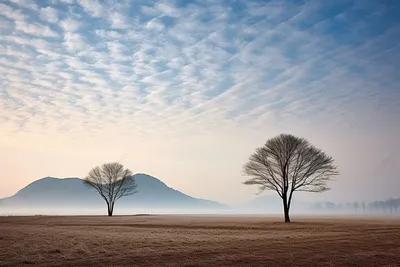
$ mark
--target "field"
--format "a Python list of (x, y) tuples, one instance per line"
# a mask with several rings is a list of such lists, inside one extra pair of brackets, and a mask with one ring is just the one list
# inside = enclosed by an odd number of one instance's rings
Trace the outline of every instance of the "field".
[(126, 216), (104, 217), (98, 216), (76, 217), (39, 216), (29, 217), (0, 217), (0, 266), (188, 266), (350, 266), (400, 266), (400, 221), (395, 219), (357, 218), (350, 219), (328, 218), (293, 218), (294, 222), (289, 225), (280, 222), (282, 218), (226, 216), (185, 216), (162, 215), (158, 216)]

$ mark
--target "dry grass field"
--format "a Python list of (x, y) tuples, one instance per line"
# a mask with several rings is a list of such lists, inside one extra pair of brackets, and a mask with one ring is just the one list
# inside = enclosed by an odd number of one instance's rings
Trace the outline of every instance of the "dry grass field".
[(281, 218), (225, 216), (118, 216), (110, 218), (98, 216), (78, 217), (49, 217), (45, 216), (25, 217), (0, 217), (0, 266), (178, 266), (341, 266), (400, 266), (400, 221), (393, 219), (382, 219), (294, 218), (294, 222), (288, 225), (281, 222)]

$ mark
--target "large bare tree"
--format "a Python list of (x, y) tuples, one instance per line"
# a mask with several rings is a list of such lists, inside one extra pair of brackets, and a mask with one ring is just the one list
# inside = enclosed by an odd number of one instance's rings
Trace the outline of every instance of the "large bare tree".
[(288, 134), (281, 134), (268, 140), (265, 145), (257, 149), (250, 157), (248, 161), (243, 167), (244, 174), (251, 177), (243, 183), (247, 185), (259, 185), (259, 194), (265, 190), (275, 190), (282, 199), (285, 222), (290, 222), (290, 218), (289, 213), (292, 201), (294, 191), (319, 192), (330, 190), (326, 183), (339, 174), (337, 167), (333, 165), (334, 159), (321, 150), (316, 148), (305, 139)]
[(108, 216), (112, 216), (113, 214), (115, 203), (121, 198), (136, 193), (136, 183), (131, 171), (129, 169), (125, 169), (123, 165), (119, 163), (115, 162), (113, 163), (104, 163), (101, 167), (97, 166), (91, 170), (84, 180), (85, 184), (96, 189), (97, 191), (107, 204), (108, 212)]

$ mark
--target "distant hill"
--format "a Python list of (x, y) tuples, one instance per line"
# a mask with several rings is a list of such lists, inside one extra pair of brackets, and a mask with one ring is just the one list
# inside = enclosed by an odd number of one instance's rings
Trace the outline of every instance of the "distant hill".
[[(17, 210), (22, 209), (36, 211), (47, 210), (63, 214), (63, 210), (103, 208), (105, 204), (97, 192), (93, 189), (84, 185), (81, 179), (77, 178), (62, 178), (46, 177), (31, 183), (19, 191), (13, 196), (6, 198), (0, 200), (0, 205), (4, 208)], [(165, 210), (172, 211), (209, 211), (227, 208), (218, 202), (192, 197), (170, 187), (158, 179), (146, 174), (135, 174), (134, 177), (136, 181), (138, 193), (120, 199), (115, 210), (124, 210), (133, 212), (136, 210), (152, 212)]]

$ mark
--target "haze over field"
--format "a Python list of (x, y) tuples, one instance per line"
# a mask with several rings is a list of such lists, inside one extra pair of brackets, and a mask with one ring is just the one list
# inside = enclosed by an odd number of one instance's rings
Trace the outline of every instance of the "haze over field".
[(366, 0), (292, 1), (188, 1), (176, 0), (154, 1), (141, 0), (135, 1), (27, 1), (7, 0), (0, 3), (0, 198), (10, 196), (39, 177), (84, 177), (93, 166), (112, 161), (119, 161), (136, 173), (149, 173), (170, 186), (191, 196), (232, 204), (252, 200), (257, 189), (243, 185), (242, 166), (253, 151), (275, 135), (285, 131), (305, 138), (334, 157), (342, 175), (331, 185), (333, 190), (323, 194), (298, 194), (296, 200), (369, 201), (400, 196), (400, 147), (400, 75), (400, 2)]

